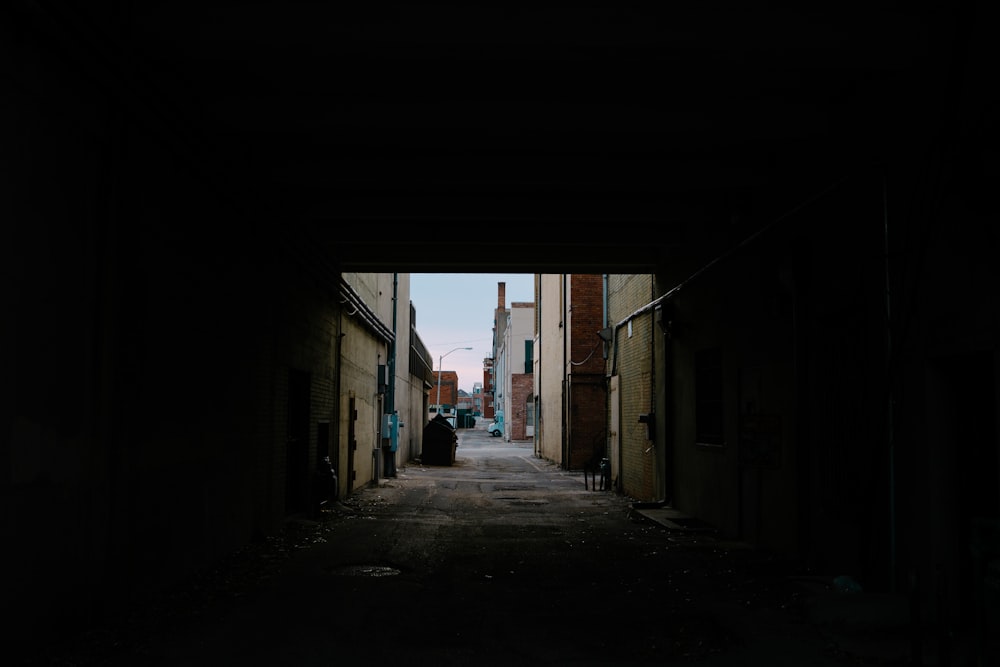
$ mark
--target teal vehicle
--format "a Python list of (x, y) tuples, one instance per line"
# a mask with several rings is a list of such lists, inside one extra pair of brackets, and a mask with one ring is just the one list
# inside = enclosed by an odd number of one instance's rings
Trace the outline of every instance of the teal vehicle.
[(498, 411), (492, 423), (488, 427), (488, 433), (494, 437), (499, 437), (503, 435), (504, 425), (503, 413)]

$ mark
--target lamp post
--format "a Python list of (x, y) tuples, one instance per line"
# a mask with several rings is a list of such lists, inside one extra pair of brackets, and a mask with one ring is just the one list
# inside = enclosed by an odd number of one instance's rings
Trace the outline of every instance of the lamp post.
[(453, 352), (459, 350), (472, 350), (472, 347), (459, 347), (453, 349), (446, 353), (439, 356), (439, 366), (437, 382), (437, 408), (438, 414), (440, 414), (441, 408), (440, 400), (441, 392), (441, 385), (442, 363), (444, 357), (447, 356)]

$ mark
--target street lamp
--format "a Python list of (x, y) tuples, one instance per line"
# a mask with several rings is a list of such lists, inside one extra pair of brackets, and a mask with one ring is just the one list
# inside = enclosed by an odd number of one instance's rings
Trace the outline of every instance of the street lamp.
[(441, 391), (441, 385), (442, 363), (444, 357), (447, 356), (453, 352), (459, 350), (472, 350), (472, 347), (459, 347), (453, 349), (446, 353), (439, 356), (439, 364), (437, 390), (437, 412), (440, 413), (441, 411), (440, 397)]

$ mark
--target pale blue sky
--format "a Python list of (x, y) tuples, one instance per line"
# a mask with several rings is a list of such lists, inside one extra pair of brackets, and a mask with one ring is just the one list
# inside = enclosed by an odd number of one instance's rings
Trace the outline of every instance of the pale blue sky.
[[(459, 388), (471, 394), (473, 383), (483, 381), (483, 360), (492, 355), (493, 317), (498, 304), (498, 283), (505, 282), (505, 307), (509, 309), (511, 302), (534, 302), (533, 274), (517, 274), (461, 273), (443, 274), (411, 273), (411, 300), (416, 311), (416, 331), (432, 356), (434, 372), (438, 370), (440, 355), (446, 355), (441, 362), (444, 370), (457, 372)], [(448, 353), (459, 347), (473, 347), (472, 351), (461, 349)]]

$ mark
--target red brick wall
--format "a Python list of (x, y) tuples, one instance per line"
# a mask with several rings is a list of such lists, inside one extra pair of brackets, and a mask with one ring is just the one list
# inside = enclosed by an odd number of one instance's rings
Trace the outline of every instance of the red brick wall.
[[(440, 403), (444, 405), (457, 405), (458, 399), (458, 379), (457, 372), (453, 371), (440, 371)], [(431, 390), (430, 401), (432, 404), (437, 402), (438, 394), (437, 381)], [(435, 380), (437, 380), (438, 372), (435, 372)]]
[(482, 410), (482, 416), (488, 420), (492, 420), (495, 416), (495, 410), (493, 404), (494, 397), (493, 392), (493, 375), (491, 367), (484, 367), (483, 381)]
[(511, 394), (511, 409), (513, 414), (505, 416), (505, 428), (509, 429), (511, 440), (522, 440), (531, 439), (527, 436), (526, 423), (526, 404), (529, 398), (533, 393), (533, 374), (513, 374), (511, 378), (512, 383)]
[(574, 274), (570, 276), (571, 333), (570, 348), (569, 409), (570, 417), (568, 426), (569, 454), (568, 469), (580, 469), (598, 451), (603, 451), (607, 441), (606, 391), (604, 376), (605, 372), (605, 361), (603, 357), (603, 343), (597, 332), (604, 327), (603, 314), (603, 276), (592, 274)]
[(603, 374), (599, 375), (583, 375), (575, 372), (571, 377), (571, 383), (568, 388), (569, 412), (568, 436), (570, 445), (569, 460), (566, 467), (571, 470), (580, 470), (598, 452), (604, 452), (607, 441), (607, 425), (605, 404), (606, 392)]
[(570, 354), (574, 364), (570, 372), (575, 373), (603, 373), (604, 367), (601, 340), (597, 333), (603, 326), (603, 281), (601, 275), (585, 274), (573, 274), (570, 278), (571, 329)]

